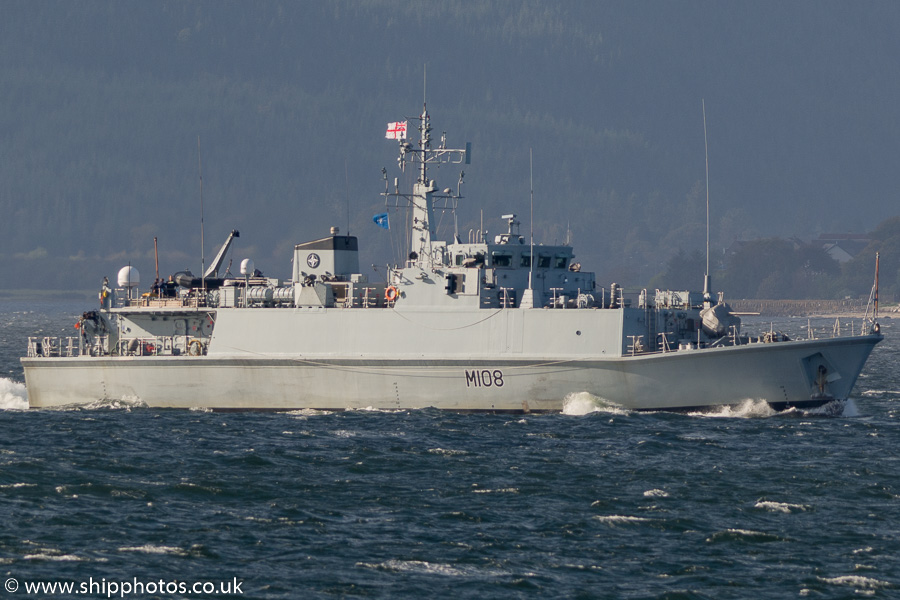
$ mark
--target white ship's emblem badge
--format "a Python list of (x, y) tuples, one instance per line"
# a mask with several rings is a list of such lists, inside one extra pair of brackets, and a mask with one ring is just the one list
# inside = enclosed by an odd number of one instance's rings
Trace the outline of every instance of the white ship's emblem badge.
[(307, 258), (307, 263), (310, 268), (317, 268), (320, 263), (320, 257), (315, 253), (310, 253)]

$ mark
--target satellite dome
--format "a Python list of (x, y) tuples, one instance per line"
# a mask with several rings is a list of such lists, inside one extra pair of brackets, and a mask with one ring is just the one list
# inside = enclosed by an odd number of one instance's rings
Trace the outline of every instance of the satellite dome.
[(255, 271), (255, 266), (253, 260), (249, 258), (246, 258), (242, 260), (240, 267), (240, 274), (247, 276), (252, 276)]
[(137, 287), (140, 283), (140, 276), (138, 270), (134, 267), (129, 265), (120, 269), (117, 278), (118, 286), (121, 288), (128, 288)]

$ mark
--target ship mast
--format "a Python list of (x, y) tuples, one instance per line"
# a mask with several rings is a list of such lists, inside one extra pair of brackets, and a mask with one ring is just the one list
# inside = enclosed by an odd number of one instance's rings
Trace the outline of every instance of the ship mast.
[(396, 178), (394, 191), (390, 192), (387, 187), (382, 195), (387, 198), (404, 199), (412, 206), (411, 238), (407, 266), (430, 269), (440, 266), (440, 260), (435, 255), (433, 246), (436, 234), (434, 219), (435, 203), (444, 202), (438, 206), (439, 210), (455, 210), (458, 200), (462, 198), (460, 188), (464, 175), (461, 171), (457, 189), (455, 193), (449, 188), (439, 191), (434, 179), (428, 179), (428, 165), (445, 163), (452, 164), (470, 164), (471, 144), (467, 142), (464, 149), (451, 149), (446, 147), (446, 133), (442, 133), (439, 147), (432, 148), (430, 115), (427, 110), (427, 105), (423, 104), (422, 114), (414, 119), (419, 120), (419, 142), (417, 148), (405, 141), (405, 122), (403, 126), (403, 137), (399, 139), (399, 153), (398, 163), (402, 172), (408, 159), (418, 164), (418, 175), (413, 187), (412, 194), (401, 193)]
[(419, 130), (420, 134), (419, 148), (420, 156), (419, 175), (413, 187), (412, 204), (412, 232), (409, 262), (423, 268), (431, 268), (433, 256), (432, 244), (435, 234), (434, 223), (433, 194), (435, 190), (435, 182), (427, 179), (427, 167), (429, 156), (431, 152), (431, 127), (427, 107), (423, 104), (423, 110), (420, 120)]

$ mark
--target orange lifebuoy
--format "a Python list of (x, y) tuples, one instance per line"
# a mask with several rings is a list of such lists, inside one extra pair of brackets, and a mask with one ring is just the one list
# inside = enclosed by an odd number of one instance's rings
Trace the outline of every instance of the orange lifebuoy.
[(399, 295), (397, 288), (393, 286), (390, 286), (385, 289), (385, 299), (391, 302), (395, 301)]

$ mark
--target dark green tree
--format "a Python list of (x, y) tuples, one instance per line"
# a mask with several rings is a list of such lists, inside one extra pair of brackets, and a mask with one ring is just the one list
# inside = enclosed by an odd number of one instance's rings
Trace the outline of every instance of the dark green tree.
[(866, 296), (871, 289), (874, 280), (875, 258), (877, 252), (880, 256), (880, 289), (882, 293), (882, 299), (889, 297), (894, 298), (900, 296), (900, 216), (885, 219), (869, 235), (871, 242), (852, 260), (844, 264), (842, 269), (841, 286), (844, 295), (859, 296)]
[(689, 253), (681, 249), (667, 261), (665, 271), (651, 280), (650, 286), (661, 289), (693, 290), (698, 288), (702, 283), (706, 267), (704, 254), (699, 249)]
[(798, 245), (794, 242), (778, 238), (768, 238), (744, 243), (728, 260), (722, 283), (730, 297), (778, 299), (828, 298), (835, 297), (840, 270), (839, 265), (819, 246), (812, 244)]

